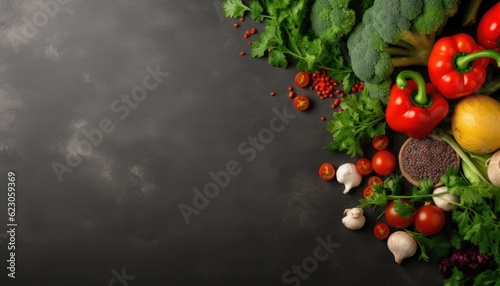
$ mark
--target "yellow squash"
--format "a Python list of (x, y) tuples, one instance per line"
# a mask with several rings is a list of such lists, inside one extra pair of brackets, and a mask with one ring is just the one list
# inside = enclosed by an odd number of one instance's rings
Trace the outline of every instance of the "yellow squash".
[(471, 152), (479, 154), (486, 154), (500, 149), (500, 102), (489, 96), (479, 95), (469, 95), (460, 100), (455, 107), (452, 116), (452, 132), (458, 144), (463, 148)]

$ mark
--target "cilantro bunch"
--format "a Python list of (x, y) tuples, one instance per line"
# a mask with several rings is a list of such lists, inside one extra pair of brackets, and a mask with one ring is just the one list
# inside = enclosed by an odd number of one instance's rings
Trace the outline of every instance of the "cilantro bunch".
[(355, 77), (353, 72), (345, 58), (340, 45), (331, 45), (313, 34), (309, 18), (309, 12), (312, 1), (303, 0), (285, 1), (251, 0), (247, 6), (240, 0), (225, 0), (222, 5), (226, 17), (233, 18), (243, 17), (245, 13), (249, 13), (252, 19), (257, 22), (265, 22), (265, 28), (257, 41), (252, 42), (252, 57), (263, 57), (267, 55), (269, 63), (275, 67), (288, 68), (290, 59), (296, 60), (296, 66), (299, 71), (316, 71), (320, 69), (327, 70), (330, 77), (336, 80), (344, 80), (348, 82), (353, 82)]

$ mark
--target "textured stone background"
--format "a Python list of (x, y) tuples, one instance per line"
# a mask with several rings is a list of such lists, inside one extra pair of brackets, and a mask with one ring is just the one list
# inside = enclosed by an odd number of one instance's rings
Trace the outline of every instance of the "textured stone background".
[[(324, 160), (339, 164), (355, 159), (320, 149), (331, 140), (321, 116), (331, 119), (331, 107), (306, 90), (313, 100), (312, 110), (302, 113), (294, 110), (286, 94), (295, 74), (294, 68), (283, 70), (270, 67), (265, 60), (250, 58), (250, 48), (242, 35), (246, 29), (263, 27), (247, 19), (238, 30), (231, 26), (235, 20), (223, 19), (219, 1), (167, 0), (134, 1), (130, 0), (40, 0), (12, 1), (2, 0), (0, 9), (0, 186), (7, 186), (7, 170), (15, 171), (17, 176), (17, 268), (15, 281), (6, 278), (7, 241), (5, 237), (7, 219), (5, 194), (0, 196), (0, 262), (1, 285), (286, 285), (281, 276), (295, 264), (310, 263), (320, 240), (329, 240), (336, 245), (325, 261), (321, 261), (299, 285), (439, 285), (443, 282), (434, 260), (427, 264), (410, 258), (401, 267), (395, 263), (385, 244), (372, 237), (375, 215), (370, 214), (365, 228), (356, 232), (347, 230), (341, 223), (343, 209), (355, 206), (362, 193), (361, 187), (344, 196), (341, 184), (319, 180), (317, 169)], [(237, 172), (187, 224), (179, 209), (182, 204), (193, 207), (194, 189), (201, 190), (214, 180), (210, 174), (225, 170), (228, 163), (237, 165)], [(271, 120), (284, 111), (291, 118), (280, 132), (268, 132)], [(151, 90), (137, 102), (123, 100), (144, 88), (144, 79)], [(260, 135), (267, 140), (259, 149), (251, 147), (250, 141)], [(394, 136), (391, 148), (395, 151), (405, 138)], [(149, 76), (155, 69), (161, 70), (160, 82)], [(106, 123), (108, 132), (99, 137), (96, 130)], [(90, 139), (84, 134), (93, 134), (95, 144), (89, 145)], [(276, 98), (268, 95), (271, 90), (278, 92)], [(40, 3), (53, 3), (44, 8)], [(243, 49), (247, 56), (238, 55)]]

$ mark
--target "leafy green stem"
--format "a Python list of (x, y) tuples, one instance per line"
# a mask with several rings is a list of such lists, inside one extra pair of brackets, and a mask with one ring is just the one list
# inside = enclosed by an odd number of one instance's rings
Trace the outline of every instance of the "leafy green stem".
[(427, 250), (430, 249), (439, 256), (443, 257), (447, 255), (451, 244), (445, 236), (441, 234), (430, 237), (423, 235), (423, 234), (405, 229), (404, 231), (411, 235), (416, 241), (420, 248), (421, 252), (419, 259), (421, 259), (428, 263), (429, 257), (427, 254)]
[[(433, 132), (433, 135), (449, 144), (459, 155), (463, 162), (463, 164), (466, 164), (468, 168), (470, 168), (471, 173), (469, 174), (476, 176), (482, 181), (489, 184), (489, 182), (485, 175), (479, 170), (471, 159), (469, 155), (461, 148), (452, 136), (441, 130), (442, 131), (437, 131)], [(476, 181), (476, 179), (472, 177), (468, 177), (469, 180)]]

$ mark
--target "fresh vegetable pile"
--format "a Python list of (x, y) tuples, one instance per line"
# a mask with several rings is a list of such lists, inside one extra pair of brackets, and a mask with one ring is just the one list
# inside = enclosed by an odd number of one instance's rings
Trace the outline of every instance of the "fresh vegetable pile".
[[(446, 285), (500, 285), (500, 133), (497, 128), (500, 117), (500, 5), (499, 1), (421, 0), (292, 0), (281, 1), (251, 0), (245, 3), (241, 0), (224, 0), (223, 5), (226, 17), (243, 19), (248, 13), (254, 22), (265, 24), (264, 31), (248, 30), (243, 38), (258, 37), (250, 42), (252, 57), (266, 57), (270, 64), (280, 68), (295, 67), (298, 71), (293, 81), (298, 88), (311, 90), (322, 100), (331, 103), (333, 117), (326, 128), (332, 135), (332, 142), (322, 149), (348, 154), (356, 160), (335, 166), (328, 161), (320, 165), (318, 172), (321, 179), (345, 185), (343, 194), (355, 196), (353, 190), (361, 189), (363, 194), (354, 207), (344, 210), (343, 224), (350, 230), (362, 229), (366, 223), (366, 207), (381, 212), (372, 231), (377, 239), (386, 241), (398, 264), (418, 253), (421, 260), (429, 261), (431, 253), (439, 258), (439, 268), (446, 280)], [(386, 148), (389, 144), (388, 132), (398, 133), (415, 140), (433, 139), (446, 144), (460, 157), (459, 166), (441, 170), (430, 168), (433, 173), (409, 186), (400, 171), (402, 159)], [(310, 109), (311, 98), (289, 85), (287, 92), (297, 110)], [(449, 22), (459, 15), (463, 17), (462, 25), (450, 27), (454, 34), (447, 30)], [(414, 159), (419, 161), (425, 151), (414, 149), (407, 154), (417, 154)], [(366, 157), (368, 147), (374, 155), (370, 158)], [(435, 156), (445, 160), (448, 156)]]

